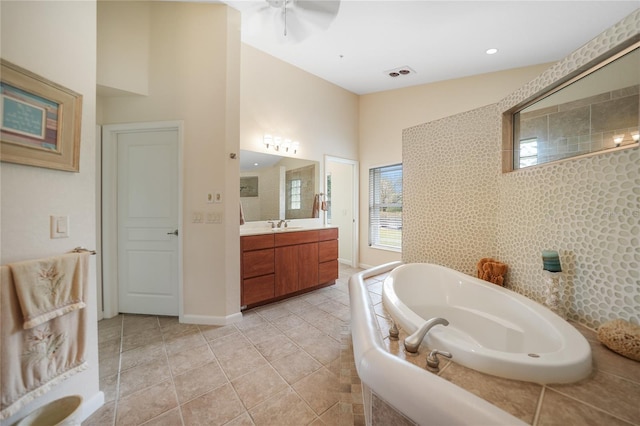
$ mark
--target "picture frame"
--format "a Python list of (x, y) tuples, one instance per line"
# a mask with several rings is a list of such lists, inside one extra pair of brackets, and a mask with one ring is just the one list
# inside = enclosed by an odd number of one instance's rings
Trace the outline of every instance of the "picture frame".
[(82, 95), (0, 58), (0, 161), (72, 172), (79, 172)]

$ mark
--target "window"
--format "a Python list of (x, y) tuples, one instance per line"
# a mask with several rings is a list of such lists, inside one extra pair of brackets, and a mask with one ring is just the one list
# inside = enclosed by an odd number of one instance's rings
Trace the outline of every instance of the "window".
[(369, 170), (369, 245), (394, 249), (401, 249), (402, 225), (402, 163), (389, 166), (374, 168)]
[(299, 210), (301, 207), (301, 179), (294, 179), (290, 181), (290, 210)]
[(519, 145), (519, 168), (529, 167), (538, 164), (538, 149), (537, 138), (532, 138), (530, 139), (525, 139), (520, 141)]

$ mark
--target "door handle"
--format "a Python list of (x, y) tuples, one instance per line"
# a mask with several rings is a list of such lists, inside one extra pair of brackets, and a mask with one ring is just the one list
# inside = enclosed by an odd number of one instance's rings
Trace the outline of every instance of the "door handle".
[(173, 235), (178, 236), (178, 229), (176, 229), (176, 230), (172, 232), (168, 232), (167, 235)]

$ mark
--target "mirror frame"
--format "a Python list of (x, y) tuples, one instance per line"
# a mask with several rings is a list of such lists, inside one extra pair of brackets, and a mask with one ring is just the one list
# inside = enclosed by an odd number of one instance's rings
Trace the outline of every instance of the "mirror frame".
[(523, 168), (514, 168), (515, 143), (514, 126), (514, 118), (516, 114), (535, 103), (553, 94), (602, 68), (628, 53), (640, 48), (640, 34), (637, 34), (568, 74), (560, 78), (550, 85), (503, 112), (502, 121), (502, 172), (505, 173), (539, 167), (591, 156), (638, 147), (638, 143), (616, 147), (569, 157)]

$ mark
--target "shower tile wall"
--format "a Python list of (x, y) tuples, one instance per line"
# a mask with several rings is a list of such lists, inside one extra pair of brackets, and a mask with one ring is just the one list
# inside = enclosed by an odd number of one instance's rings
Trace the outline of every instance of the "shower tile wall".
[(538, 163), (544, 163), (614, 147), (613, 135), (628, 134), (638, 130), (639, 122), (638, 99), (640, 86), (637, 85), (601, 94), (575, 101), (520, 114), (520, 140), (536, 138), (538, 143)]
[(611, 319), (622, 318), (640, 325), (640, 171), (640, 149), (636, 148), (501, 174), (501, 113), (539, 92), (547, 86), (604, 53), (621, 41), (640, 33), (640, 9), (498, 104), (485, 107), (407, 129), (403, 131), (404, 199), (403, 261), (408, 262), (434, 262), (475, 276), (475, 264), (481, 257), (495, 256), (509, 265), (506, 286), (540, 302), (543, 282), (541, 251), (545, 249), (559, 250), (564, 271), (565, 304), (569, 318), (593, 328)]

